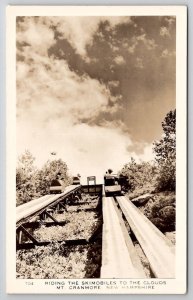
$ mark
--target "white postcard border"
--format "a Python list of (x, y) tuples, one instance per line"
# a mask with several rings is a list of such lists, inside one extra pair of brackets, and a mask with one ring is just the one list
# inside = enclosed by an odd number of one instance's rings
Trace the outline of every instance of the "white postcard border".
[[(58, 293), (65, 294), (184, 294), (186, 291), (186, 278), (187, 268), (186, 264), (187, 250), (187, 243), (186, 239), (187, 231), (187, 149), (187, 56), (187, 8), (184, 6), (9, 6), (7, 9), (7, 48), (6, 52), (7, 56), (7, 72), (6, 76), (7, 80), (7, 120), (6, 124), (7, 140), (7, 155), (6, 164), (7, 174), (6, 179), (7, 183), (6, 232), (6, 257), (7, 293), (13, 293), (54, 294)], [(60, 281), (65, 281), (65, 286), (68, 285), (69, 280), (34, 280), (16, 279), (16, 272), (15, 267), (16, 263), (15, 252), (15, 198), (16, 142), (16, 73), (15, 75), (16, 65), (15, 57), (16, 51), (16, 34), (15, 30), (16, 20), (16, 16), (38, 16), (56, 16), (90, 16), (109, 15), (114, 16), (119, 15), (133, 15), (137, 16), (144, 15), (176, 15), (176, 22), (176, 100), (177, 122), (176, 126), (177, 130), (177, 156), (176, 213), (177, 226), (176, 227), (176, 279), (143, 279), (139, 280), (141, 285), (144, 285), (144, 281), (150, 282), (154, 282), (155, 289), (141, 289), (135, 288), (127, 289), (123, 289), (120, 282), (116, 290), (105, 288), (105, 284), (100, 290), (72, 290), (68, 288), (62, 289), (57, 289), (55, 284), (45, 285), (45, 281), (55, 282)], [(95, 279), (95, 281), (113, 281), (110, 279)], [(79, 284), (84, 281), (93, 281), (91, 278), (84, 280), (78, 280)], [(166, 280), (166, 285), (156, 283)], [(129, 282), (130, 278), (125, 280)]]

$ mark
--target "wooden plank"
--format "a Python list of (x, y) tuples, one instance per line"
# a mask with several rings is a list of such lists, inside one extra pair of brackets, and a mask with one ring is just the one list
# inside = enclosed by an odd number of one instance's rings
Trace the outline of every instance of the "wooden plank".
[(30, 228), (35, 229), (40, 227), (43, 226), (48, 227), (57, 226), (55, 225), (59, 226), (63, 226), (67, 224), (67, 221), (54, 222), (50, 221), (51, 222), (41, 221), (42, 222), (38, 221), (32, 221), (34, 222), (29, 222), (21, 224), (27, 229), (28, 228)]
[(175, 278), (175, 249), (171, 242), (159, 231), (157, 227), (154, 226), (152, 222), (146, 218), (134, 204), (126, 197), (122, 196), (123, 197), (116, 197), (121, 209), (123, 212), (131, 228), (143, 250), (146, 256), (149, 261), (152, 271), (155, 277), (160, 278)]
[(17, 222), (30, 216), (54, 203), (63, 199), (63, 197), (75, 191), (82, 186), (75, 186), (71, 185), (71, 186), (66, 187), (64, 192), (60, 194), (54, 195), (46, 195), (40, 198), (36, 199), (24, 204), (17, 207), (16, 210), (16, 222)]
[(102, 251), (102, 257), (101, 278), (145, 278), (146, 276), (135, 251), (134, 246), (132, 242), (128, 233), (126, 235), (126, 229), (120, 216), (115, 205), (114, 199), (111, 197), (103, 197), (103, 228)]

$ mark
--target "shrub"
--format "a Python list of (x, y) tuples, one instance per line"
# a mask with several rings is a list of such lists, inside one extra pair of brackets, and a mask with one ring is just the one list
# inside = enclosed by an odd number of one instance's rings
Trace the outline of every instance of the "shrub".
[(121, 176), (126, 180), (124, 180), (123, 189), (127, 192), (133, 192), (136, 190), (140, 190), (152, 191), (155, 183), (155, 178), (157, 173), (157, 169), (155, 165), (149, 162), (142, 162), (138, 163), (134, 160), (136, 159), (131, 158), (131, 161), (125, 165), (122, 169), (119, 174)]
[(143, 213), (147, 216), (154, 225), (163, 232), (168, 231), (174, 231), (175, 229), (175, 219), (176, 211), (175, 196), (172, 192), (167, 195), (166, 193), (161, 193), (153, 196), (153, 198), (141, 209)]

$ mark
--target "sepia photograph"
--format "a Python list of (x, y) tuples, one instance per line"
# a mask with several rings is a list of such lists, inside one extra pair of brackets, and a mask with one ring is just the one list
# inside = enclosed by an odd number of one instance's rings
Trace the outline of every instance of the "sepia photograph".
[[(25, 15), (17, 11), (14, 20), (15, 35), (12, 42), (15, 61), (15, 99), (15, 150), (12, 154), (13, 163), (11, 180), (15, 183), (11, 206), (14, 212), (13, 219), (15, 237), (12, 235), (13, 256), (15, 283), (23, 282), (35, 291), (35, 285), (43, 280), (44, 292), (46, 288), (55, 288), (54, 293), (133, 293), (132, 289), (140, 293), (156, 293), (155, 289), (167, 289), (167, 280), (174, 280), (178, 278), (178, 268), (176, 264), (179, 241), (176, 237), (179, 229), (177, 215), (179, 207), (176, 201), (180, 173), (176, 157), (180, 157), (176, 142), (178, 136), (177, 117), (185, 120), (186, 116), (181, 114), (186, 106), (186, 99), (182, 97), (178, 106), (177, 67), (177, 52), (177, 13), (165, 12), (159, 13), (129, 13), (129, 7), (126, 13), (108, 15), (107, 13), (95, 15), (93, 9), (90, 13), (71, 15), (67, 13), (56, 15), (49, 10), (48, 14), (37, 14), (38, 10), (31, 14), (29, 9)], [(186, 198), (183, 198), (180, 205), (186, 204)], [(186, 126), (181, 122), (182, 134)], [(184, 239), (183, 250), (187, 246)]]

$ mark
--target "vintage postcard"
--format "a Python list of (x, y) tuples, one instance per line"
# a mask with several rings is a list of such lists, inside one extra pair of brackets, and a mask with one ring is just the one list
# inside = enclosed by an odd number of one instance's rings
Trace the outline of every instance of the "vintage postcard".
[(187, 61), (187, 8), (182, 6), (7, 6), (7, 195), (6, 202), (7, 238), (6, 242), (7, 266), (7, 293), (45, 294), (186, 294), (187, 253), (186, 228), (186, 201), (187, 181), (186, 177), (187, 117), (186, 79)]

